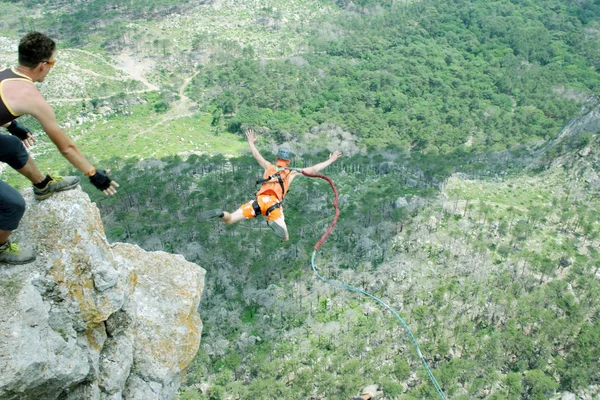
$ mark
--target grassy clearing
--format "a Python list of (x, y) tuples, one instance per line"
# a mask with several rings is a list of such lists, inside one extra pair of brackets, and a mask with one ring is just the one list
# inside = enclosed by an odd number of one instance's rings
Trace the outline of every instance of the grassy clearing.
[[(170, 15), (158, 24), (150, 21), (142, 27), (147, 30), (148, 37), (163, 37), (169, 40), (168, 46), (173, 46), (173, 50), (180, 48), (191, 48), (194, 40), (199, 40), (199, 46), (228, 41), (236, 42), (240, 49), (251, 45), (258, 56), (277, 56), (288, 55), (296, 49), (303, 39), (304, 29), (309, 24), (328, 19), (337, 12), (337, 8), (324, 4), (320, 1), (310, 0), (273, 1), (253, 0), (243, 2), (227, 0), (220, 2), (218, 7), (199, 6), (184, 15)], [(284, 45), (281, 39), (286, 39)]]
[(448, 180), (444, 190), (449, 202), (454, 201), (461, 201), (470, 203), (472, 207), (480, 208), (483, 204), (491, 209), (486, 212), (493, 218), (501, 218), (510, 209), (521, 216), (526, 216), (532, 207), (539, 208), (551, 207), (553, 199), (563, 191), (560, 185), (565, 179), (564, 171), (554, 170), (541, 176), (523, 175), (501, 181), (471, 180), (464, 180), (453, 177)]
[(53, 103), (83, 99), (103, 98), (115, 95), (119, 93), (133, 93), (147, 90), (146, 86), (142, 83), (133, 79), (114, 67), (114, 65), (103, 57), (76, 50), (62, 49), (57, 52), (57, 63), (52, 72), (43, 83), (39, 85), (39, 89), (49, 102)]
[(600, 203), (597, 198), (587, 192), (581, 184), (569, 180), (567, 170), (557, 168), (538, 174), (518, 175), (499, 182), (479, 180), (465, 180), (455, 177), (448, 180), (444, 192), (448, 197), (443, 208), (456, 216), (448, 221), (445, 228), (455, 236), (468, 238), (472, 245), (489, 248), (500, 263), (510, 253), (513, 260), (522, 259), (535, 264), (540, 259), (551, 260), (556, 263), (562, 258), (573, 259), (579, 256), (587, 256), (590, 247), (597, 247), (599, 226), (594, 216), (589, 210), (599, 209)]
[[(102, 167), (108, 168), (105, 163), (115, 158), (134, 159), (161, 158), (177, 154), (184, 156), (194, 153), (199, 154), (222, 154), (226, 156), (237, 156), (247, 149), (246, 141), (240, 136), (224, 132), (217, 134), (210, 124), (212, 117), (207, 114), (197, 114), (169, 119), (169, 113), (161, 114), (154, 113), (149, 104), (133, 106), (130, 115), (105, 118), (79, 125), (66, 130), (89, 160)], [(36, 131), (38, 142), (31, 152), (41, 170), (52, 173), (65, 170), (72, 170), (68, 163), (58, 152), (46, 135)], [(5, 168), (2, 178), (19, 187), (26, 185), (25, 181), (9, 168)]]

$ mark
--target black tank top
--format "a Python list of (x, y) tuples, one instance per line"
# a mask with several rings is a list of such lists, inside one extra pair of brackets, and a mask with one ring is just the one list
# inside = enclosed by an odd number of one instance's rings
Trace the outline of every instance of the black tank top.
[(4, 94), (3, 90), (4, 82), (8, 80), (18, 80), (32, 82), (31, 79), (23, 75), (17, 73), (11, 69), (8, 68), (0, 71), (0, 125), (3, 125), (7, 123), (12, 121), (21, 115), (15, 115), (6, 104), (4, 100)]

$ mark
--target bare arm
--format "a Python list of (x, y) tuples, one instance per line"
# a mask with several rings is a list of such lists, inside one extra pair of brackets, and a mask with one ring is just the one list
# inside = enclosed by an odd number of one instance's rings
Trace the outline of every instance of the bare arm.
[(272, 164), (267, 161), (265, 160), (259, 152), (254, 143), (257, 139), (255, 133), (253, 129), (247, 129), (245, 133), (253, 156), (262, 167), (266, 169)]
[(334, 153), (330, 154), (329, 159), (325, 161), (306, 168), (303, 168), (303, 171), (309, 173), (313, 174), (318, 172), (330, 165), (338, 159), (343, 154), (339, 151), (335, 151)]
[(84, 174), (86, 174), (91, 171), (93, 167), (73, 141), (65, 134), (62, 128), (58, 124), (54, 112), (50, 106), (43, 99), (43, 103), (39, 103), (31, 113), (41, 123), (42, 127), (59, 151), (70, 163)]
[(53, 110), (36, 87), (32, 83), (15, 81), (16, 82), (5, 82), (8, 84), (5, 88), (5, 99), (17, 115), (26, 114), (30, 114), (38, 120), (44, 130), (63, 156), (75, 167), (86, 175), (92, 169), (92, 165), (83, 155), (79, 149), (75, 144), (64, 132), (57, 122), (55, 114)]
[(58, 125), (54, 111), (35, 87), (27, 85), (22, 90), (14, 108), (21, 114), (29, 114), (37, 119), (48, 136), (56, 146), (60, 153), (75, 167), (84, 174), (90, 177), (91, 182), (106, 195), (112, 195), (116, 193), (116, 189), (119, 185), (108, 177), (110, 171), (96, 170), (83, 154), (73, 141), (66, 135), (62, 128)]

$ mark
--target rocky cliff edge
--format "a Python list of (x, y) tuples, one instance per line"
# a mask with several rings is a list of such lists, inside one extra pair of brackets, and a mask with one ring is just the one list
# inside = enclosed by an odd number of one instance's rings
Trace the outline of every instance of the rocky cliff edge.
[(19, 266), (0, 265), (0, 400), (55, 400), (97, 400), (111, 399), (165, 400), (174, 398), (183, 372), (198, 350), (203, 325), (197, 310), (204, 285), (205, 270), (179, 256), (161, 252), (147, 252), (134, 245), (107, 242), (98, 210), (86, 194), (78, 189), (57, 194), (42, 202), (34, 200), (30, 188), (23, 191), (28, 208), (18, 230), (13, 235), (12, 240), (36, 246), (38, 259), (30, 264)]

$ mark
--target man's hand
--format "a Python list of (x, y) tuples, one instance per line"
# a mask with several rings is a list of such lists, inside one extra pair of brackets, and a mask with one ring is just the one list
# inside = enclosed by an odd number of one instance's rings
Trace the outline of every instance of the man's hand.
[(35, 137), (30, 134), (32, 133), (27, 133), (27, 137), (26, 138), (22, 140), (24, 145), (26, 149), (31, 149), (37, 140)]
[(379, 391), (378, 389), (378, 385), (370, 385), (365, 387), (361, 393), (361, 396), (365, 395), (369, 396), (369, 399), (374, 399), (382, 395), (383, 395), (383, 391)]
[(333, 162), (337, 160), (338, 158), (342, 156), (342, 153), (339, 151), (335, 151), (335, 152), (330, 154), (329, 159), (329, 160)]
[(249, 128), (248, 128), (245, 133), (246, 136), (249, 143), (253, 144), (257, 139), (255, 133), (253, 129)]
[(27, 149), (31, 148), (37, 140), (32, 136), (30, 130), (14, 119), (7, 127), (8, 132), (22, 140), (24, 145)]
[(113, 195), (117, 192), (116, 188), (120, 186), (114, 181), (112, 181), (108, 175), (110, 172), (110, 170), (104, 170), (98, 169), (95, 174), (89, 177), (90, 181), (94, 186), (100, 190), (106, 195)]

